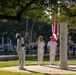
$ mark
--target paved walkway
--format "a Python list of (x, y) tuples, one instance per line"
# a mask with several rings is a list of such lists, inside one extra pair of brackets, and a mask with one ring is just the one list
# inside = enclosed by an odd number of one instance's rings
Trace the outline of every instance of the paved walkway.
[(26, 68), (26, 70), (20, 70), (19, 71), (18, 66), (10, 67), (0, 68), (0, 70), (8, 71), (13, 72), (22, 72), (35, 73), (40, 73), (53, 74), (76, 74), (76, 65), (69, 65), (68, 70), (62, 70), (58, 68), (60, 67), (56, 66), (50, 65), (52, 66), (48, 65), (42, 66), (36, 65), (34, 66), (25, 66)]

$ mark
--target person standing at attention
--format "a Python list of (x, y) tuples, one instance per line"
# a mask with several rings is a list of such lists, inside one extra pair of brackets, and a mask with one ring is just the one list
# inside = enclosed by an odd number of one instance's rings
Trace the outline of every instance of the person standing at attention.
[(48, 45), (47, 45), (50, 52), (50, 64), (53, 65), (54, 65), (55, 57), (57, 48), (57, 44), (56, 41), (54, 41), (53, 42), (52, 37), (50, 37), (50, 41), (48, 43)]
[(45, 44), (43, 40), (43, 36), (39, 36), (38, 41), (36, 43), (38, 46), (38, 63), (39, 65), (43, 65), (43, 61), (44, 49)]
[(22, 38), (21, 34), (17, 33), (16, 35), (17, 41), (17, 51), (19, 58), (19, 69), (22, 70), (27, 70), (24, 68), (25, 64), (25, 53), (24, 48), (25, 40), (28, 35), (28, 33), (25, 33), (27, 34), (23, 37)]

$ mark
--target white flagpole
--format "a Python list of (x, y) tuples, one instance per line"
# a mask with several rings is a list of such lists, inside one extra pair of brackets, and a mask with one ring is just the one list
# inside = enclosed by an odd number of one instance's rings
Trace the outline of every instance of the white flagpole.
[[(68, 69), (68, 65), (67, 56), (67, 23), (65, 22), (61, 22), (60, 25), (60, 57), (59, 68), (62, 69)], [(60, 17), (60, 6), (58, 9), (58, 14)], [(59, 5), (61, 3), (60, 0), (58, 2)]]

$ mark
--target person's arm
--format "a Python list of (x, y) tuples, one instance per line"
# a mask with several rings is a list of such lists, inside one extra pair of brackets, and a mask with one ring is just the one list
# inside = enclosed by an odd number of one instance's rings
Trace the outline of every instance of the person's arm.
[(50, 46), (47, 46), (48, 49), (50, 49)]
[(48, 41), (47, 47), (49, 51), (51, 51), (49, 42)]
[(39, 40), (36, 40), (38, 41), (34, 44), (38, 45)]
[(57, 50), (57, 44), (56, 46), (56, 52)]
[(50, 50), (51, 52), (50, 46), (47, 46), (49, 52)]
[(26, 39), (28, 35), (28, 31), (24, 37), (24, 39)]
[(45, 42), (43, 42), (44, 45), (42, 46), (45, 46)]

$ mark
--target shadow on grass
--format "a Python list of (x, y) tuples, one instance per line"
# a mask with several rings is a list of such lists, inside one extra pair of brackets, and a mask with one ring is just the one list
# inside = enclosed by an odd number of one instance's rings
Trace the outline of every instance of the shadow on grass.
[(51, 68), (60, 69), (54, 65), (55, 66), (50, 66), (52, 65), (48, 66), (42, 65), (45, 67)]
[[(68, 67), (67, 71), (76, 72), (76, 67)], [(43, 65), (43, 67), (54, 68), (55, 69), (64, 70), (66, 69), (61, 69), (58, 67), (54, 65), (55, 66), (47, 66)]]
[(30, 70), (24, 70), (27, 71), (31, 73), (37, 73), (45, 75), (51, 75), (47, 73), (43, 73)]

